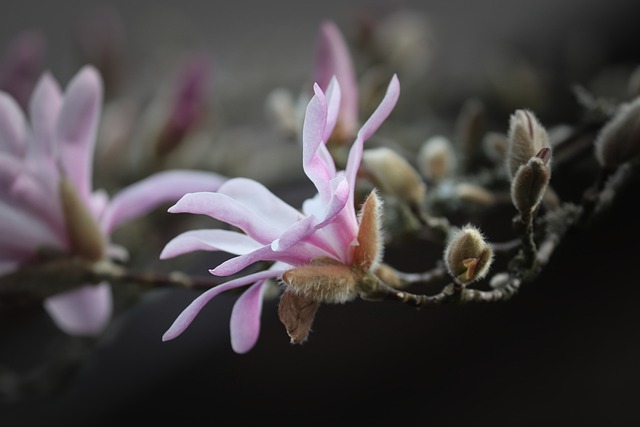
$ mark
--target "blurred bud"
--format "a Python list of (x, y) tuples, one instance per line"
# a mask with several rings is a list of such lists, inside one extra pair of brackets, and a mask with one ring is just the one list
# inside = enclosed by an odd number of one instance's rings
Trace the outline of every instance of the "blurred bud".
[(480, 231), (474, 225), (468, 224), (456, 231), (450, 237), (444, 253), (444, 260), (449, 273), (457, 283), (464, 285), (481, 279), (486, 276), (493, 260), (493, 249), (485, 240)]
[(72, 253), (88, 260), (97, 261), (103, 258), (105, 250), (105, 246), (103, 237), (98, 225), (84, 203), (81, 201), (73, 184), (69, 179), (63, 176), (60, 181), (59, 186), (59, 190), (67, 231), (69, 237)]
[(640, 96), (632, 101), (621, 105), (613, 117), (600, 131), (594, 143), (595, 147), (595, 155), (597, 160), (601, 166), (609, 168), (616, 167), (624, 163), (637, 160), (640, 156)]
[(161, 158), (182, 143), (187, 134), (197, 126), (204, 117), (209, 94), (210, 72), (210, 65), (208, 56), (203, 53), (198, 53), (191, 56), (184, 65), (175, 83), (175, 90), (171, 102), (169, 114), (166, 122), (156, 143), (156, 154)]
[(421, 206), (425, 200), (427, 188), (420, 175), (406, 159), (391, 149), (386, 147), (372, 148), (364, 151), (362, 155), (362, 166), (371, 177), (377, 187), (384, 193), (395, 197), (405, 203), (411, 206)]
[(437, 135), (429, 138), (422, 145), (418, 154), (418, 167), (423, 177), (429, 181), (438, 182), (447, 177), (452, 175), (456, 168), (457, 160), (452, 143), (444, 136)]
[(382, 19), (372, 30), (372, 46), (377, 56), (392, 69), (397, 71), (406, 78), (421, 78), (430, 66), (435, 46), (435, 42), (430, 24), (425, 17), (416, 11), (410, 10), (399, 10)]
[(631, 99), (635, 98), (640, 95), (640, 65), (634, 69), (629, 77), (628, 84), (627, 93)]
[(507, 154), (508, 146), (509, 142), (506, 134), (499, 132), (487, 132), (484, 136), (482, 142), (482, 147), (487, 158), (497, 164), (504, 164)]
[(514, 205), (523, 216), (528, 216), (538, 207), (548, 186), (550, 178), (551, 172), (548, 166), (548, 162), (550, 157), (550, 148), (546, 148), (541, 150), (537, 156), (530, 158), (526, 165), (521, 165), (512, 181), (511, 188), (511, 197)]
[(332, 78), (336, 78), (340, 87), (341, 93), (339, 113), (334, 131), (330, 139), (340, 144), (346, 144), (351, 143), (356, 134), (359, 124), (359, 110), (360, 104), (358, 84), (354, 64), (346, 40), (336, 24), (332, 21), (326, 20), (321, 23), (316, 39), (314, 57), (313, 79), (325, 92)]
[(80, 50), (83, 57), (83, 62), (89, 62), (97, 67), (105, 82), (105, 89), (108, 95), (116, 93), (120, 85), (125, 61), (125, 47), (126, 41), (123, 21), (116, 9), (105, 4), (89, 8), (80, 21), (78, 32), (78, 41)]
[(45, 53), (45, 40), (40, 31), (32, 30), (19, 34), (10, 44), (5, 55), (0, 62), (0, 90), (7, 92), (26, 110), (32, 91), (35, 86), (37, 79), (40, 77)]
[(265, 114), (268, 121), (275, 127), (277, 131), (283, 134), (287, 138), (297, 139), (302, 129), (303, 118), (300, 107), (296, 102), (292, 94), (289, 90), (282, 88), (276, 88), (269, 93), (265, 102)]
[(484, 104), (479, 99), (471, 98), (466, 100), (462, 107), (456, 120), (454, 132), (455, 134), (454, 140), (464, 164), (465, 168), (469, 168), (481, 152), (482, 146), (482, 139), (485, 132), (486, 112)]
[[(530, 159), (538, 154), (544, 148), (550, 148), (550, 142), (546, 131), (532, 112), (527, 110), (516, 110), (514, 114), (510, 117), (510, 126), (508, 136), (509, 143), (507, 153), (507, 162), (506, 164), (510, 179), (513, 179), (521, 165), (527, 164)], [(546, 155), (550, 157), (546, 162), (548, 166), (551, 155), (551, 150)]]
[(456, 196), (459, 200), (487, 206), (492, 205), (497, 201), (496, 195), (490, 191), (478, 185), (464, 182), (456, 185), (455, 192)]

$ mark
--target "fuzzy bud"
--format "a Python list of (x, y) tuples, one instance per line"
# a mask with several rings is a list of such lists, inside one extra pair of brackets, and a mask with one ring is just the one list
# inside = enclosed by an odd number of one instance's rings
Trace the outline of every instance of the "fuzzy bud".
[(550, 149), (543, 149), (539, 155), (531, 158), (525, 165), (520, 166), (511, 184), (511, 196), (513, 203), (521, 214), (526, 216), (531, 214), (539, 205), (544, 195), (549, 183), (551, 172), (547, 164), (548, 162)]
[(362, 166), (372, 178), (376, 186), (384, 193), (391, 195), (412, 206), (421, 206), (425, 200), (426, 194), (426, 186), (420, 175), (408, 161), (394, 151), (386, 147), (364, 150), (362, 160)]
[(455, 191), (456, 197), (460, 200), (480, 205), (489, 206), (494, 204), (497, 202), (497, 198), (495, 194), (481, 186), (471, 183), (464, 182), (456, 184)]
[(437, 135), (426, 140), (423, 144), (418, 154), (418, 167), (423, 177), (429, 181), (438, 182), (447, 177), (453, 174), (457, 164), (457, 160), (452, 143), (444, 136)]
[(595, 156), (601, 166), (611, 168), (616, 167), (626, 162), (637, 160), (640, 156), (640, 97), (636, 97), (633, 101), (621, 105), (614, 116), (601, 130), (595, 141)]
[(350, 267), (330, 258), (322, 257), (314, 260), (308, 265), (294, 268), (286, 271), (281, 278), (291, 291), (313, 301), (324, 303), (343, 303), (354, 299), (357, 295), (357, 281)]
[[(508, 135), (509, 144), (507, 151), (507, 168), (510, 179), (514, 178), (520, 166), (526, 164), (530, 159), (538, 154), (544, 148), (551, 148), (549, 138), (545, 128), (540, 123), (536, 117), (531, 111), (525, 110), (518, 110), (510, 117), (510, 127)], [(551, 152), (549, 150), (549, 161)]]
[(493, 248), (485, 241), (484, 237), (478, 229), (470, 224), (468, 224), (463, 227), (452, 234), (449, 240), (444, 253), (444, 260), (449, 273), (457, 283), (464, 285), (481, 279), (486, 276), (493, 260)]

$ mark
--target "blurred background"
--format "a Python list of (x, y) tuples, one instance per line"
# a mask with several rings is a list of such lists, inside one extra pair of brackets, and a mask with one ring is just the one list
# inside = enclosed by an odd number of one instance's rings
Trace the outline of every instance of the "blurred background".
[[(179, 313), (199, 294), (195, 291), (165, 288), (139, 294), (118, 288), (118, 315), (104, 335), (95, 340), (73, 339), (58, 331), (40, 307), (0, 307), (0, 426), (71, 425), (111, 425), (132, 420), (245, 425), (276, 423), (280, 425), (326, 425), (357, 422), (372, 425), (638, 425), (636, 405), (640, 380), (638, 332), (640, 321), (637, 261), (640, 230), (634, 200), (637, 178), (619, 196), (614, 209), (588, 231), (570, 234), (541, 276), (508, 302), (416, 309), (391, 302), (360, 302), (320, 308), (308, 343), (292, 346), (277, 316), (277, 300), (265, 302), (260, 339), (253, 351), (239, 356), (231, 350), (228, 321), (236, 295), (222, 295), (206, 306), (188, 330), (175, 340), (163, 343), (160, 338)], [(102, 157), (96, 161), (96, 187), (115, 188), (134, 179), (149, 166), (135, 162), (117, 165), (120, 140), (143, 142), (161, 103), (185, 60), (195, 53), (208, 58), (210, 83), (205, 124), (164, 166), (187, 166), (258, 179), (295, 206), (312, 194), (301, 174), (299, 150), (275, 126), (265, 105), (276, 87), (298, 94), (310, 85), (315, 37), (322, 20), (333, 20), (343, 32), (359, 65), (383, 57), (398, 73), (403, 90), (391, 123), (380, 135), (400, 138), (404, 147), (415, 147), (433, 133), (450, 133), (466, 100), (481, 99), (488, 108), (488, 129), (506, 132), (510, 113), (517, 108), (532, 108), (546, 125), (570, 123), (580, 115), (572, 88), (577, 84), (600, 96), (620, 101), (629, 97), (629, 80), (640, 63), (638, 5), (631, 0), (474, 2), (456, 0), (303, 2), (287, 1), (125, 1), (95, 2), (75, 0), (43, 1), (5, 1), (0, 20), (0, 54), (7, 58), (14, 40), (26, 31), (34, 31), (41, 69), (49, 69), (64, 86), (84, 63), (100, 64), (106, 86)], [(180, 222), (161, 209), (152, 217), (161, 232), (137, 221), (115, 237), (131, 245), (133, 266), (160, 272), (181, 268), (204, 273), (223, 259), (221, 254), (199, 254), (161, 263), (157, 258), (164, 242), (196, 223)], [(424, 271), (441, 254), (421, 241), (387, 247), (384, 260), (403, 271)], [(559, 192), (563, 198), (576, 198), (594, 176), (577, 172)], [(501, 238), (513, 212), (486, 225), (490, 237)], [(399, 40), (390, 51), (380, 40), (385, 30), (409, 38), (407, 51)], [(388, 81), (390, 68), (378, 75), (359, 69), (363, 82)], [(126, 146), (137, 156), (142, 149)], [(154, 248), (141, 255), (141, 247)]]

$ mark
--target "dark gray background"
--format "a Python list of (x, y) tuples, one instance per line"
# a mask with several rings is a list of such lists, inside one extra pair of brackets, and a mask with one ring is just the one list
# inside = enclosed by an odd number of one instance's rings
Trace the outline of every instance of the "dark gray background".
[[(265, 305), (261, 337), (255, 349), (244, 356), (231, 352), (227, 324), (234, 296), (216, 298), (180, 338), (163, 344), (159, 338), (182, 308), (196, 296), (192, 291), (156, 290), (118, 319), (95, 347), (62, 338), (39, 309), (3, 313), (0, 328), (0, 363), (27, 371), (50, 353), (90, 356), (60, 389), (51, 394), (35, 392), (23, 401), (1, 403), (0, 426), (62, 425), (115, 425), (133, 420), (216, 425), (234, 424), (337, 425), (359, 422), (374, 425), (638, 425), (637, 405), (640, 357), (637, 264), (638, 220), (630, 201), (637, 191), (628, 189), (616, 210), (588, 233), (571, 236), (536, 283), (523, 289), (512, 301), (499, 304), (446, 307), (420, 311), (392, 303), (356, 303), (340, 306), (321, 306), (310, 341), (302, 346), (291, 346), (277, 317), (275, 301)], [(320, 21), (329, 17), (347, 29), (363, 8), (383, 2), (279, 2), (156, 1), (112, 2), (124, 18), (135, 75), (152, 75), (164, 52), (192, 45), (204, 46), (215, 55), (219, 101), (248, 123), (262, 121), (261, 101), (272, 86), (296, 88), (307, 78), (313, 40)], [(450, 84), (472, 95), (474, 74), (481, 71), (496, 47), (520, 48), (536, 66), (557, 71), (563, 82), (589, 82), (603, 62), (631, 66), (639, 62), (637, 12), (634, 1), (554, 1), (474, 2), (433, 0), (421, 2), (393, 2), (429, 14), (440, 40), (437, 58), (441, 76), (450, 76)], [(48, 37), (48, 65), (62, 82), (67, 80), (77, 69), (71, 44), (77, 20), (89, 1), (4, 2), (0, 19), (0, 49), (16, 32), (29, 27), (41, 28)], [(570, 43), (584, 43), (595, 47), (601, 59), (570, 74), (564, 58)], [(388, 248), (388, 260), (408, 270), (419, 269), (421, 246), (406, 249)]]

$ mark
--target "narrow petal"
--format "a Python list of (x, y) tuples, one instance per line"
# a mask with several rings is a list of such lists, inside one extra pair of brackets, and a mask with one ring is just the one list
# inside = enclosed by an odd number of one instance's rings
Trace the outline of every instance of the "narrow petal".
[(233, 350), (237, 353), (242, 354), (251, 350), (254, 346), (258, 339), (260, 331), (260, 319), (262, 311), (264, 288), (265, 290), (265, 280), (260, 280), (247, 289), (238, 299), (234, 305), (230, 320), (231, 343)]
[(285, 230), (300, 218), (300, 212), (282, 200), (262, 184), (254, 180), (245, 178), (235, 178), (229, 180), (222, 185), (217, 193), (225, 194), (244, 206), (251, 211), (262, 216), (264, 220), (281, 230)]
[(325, 96), (319, 86), (315, 83), (314, 88), (315, 95), (310, 101), (307, 106), (303, 127), (303, 168), (306, 174), (316, 187), (323, 200), (329, 199), (329, 192), (328, 183), (332, 177), (326, 164), (326, 159), (318, 155), (318, 149), (323, 143), (323, 134), (324, 136), (327, 120), (327, 104)]
[(101, 78), (97, 70), (92, 66), (84, 66), (75, 76), (68, 85), (59, 116), (56, 131), (57, 146), (60, 151), (61, 157), (65, 172), (75, 184), (83, 200), (88, 200), (91, 190), (92, 169), (97, 130), (101, 112), (102, 105), (103, 87)]
[(297, 222), (288, 229), (277, 239), (271, 244), (271, 248), (275, 251), (282, 251), (288, 249), (310, 235), (315, 231), (314, 227), (318, 220), (313, 216), (309, 216)]
[(29, 250), (34, 253), (40, 246), (50, 246), (59, 248), (63, 247), (63, 243), (58, 235), (44, 222), (30, 212), (20, 208), (12, 203), (0, 200), (0, 229), (0, 245), (14, 248), (16, 250)]
[(0, 151), (5, 151), (19, 157), (23, 157), (26, 150), (25, 136), (26, 124), (25, 117), (16, 101), (10, 96), (4, 92), (0, 92)]
[(165, 333), (162, 338), (164, 342), (175, 338), (185, 331), (205, 305), (216, 296), (223, 292), (252, 283), (276, 277), (281, 274), (284, 270), (268, 270), (241, 277), (211, 288), (203, 293), (192, 302), (176, 319), (170, 327)]
[(356, 175), (361, 163), (364, 142), (378, 129), (390, 114), (397, 102), (400, 91), (400, 87), (397, 75), (394, 74), (390, 82), (385, 95), (382, 101), (358, 133), (349, 153), (347, 166), (345, 172), (347, 179), (351, 186), (351, 192), (350, 201), (347, 205), (353, 205), (354, 196), (353, 193), (356, 179)]
[(215, 268), (210, 270), (211, 274), (219, 276), (228, 276), (239, 272), (243, 269), (256, 262), (261, 261), (277, 261), (296, 266), (307, 264), (313, 259), (320, 256), (332, 257), (333, 255), (321, 248), (305, 242), (301, 242), (287, 250), (274, 251), (270, 245), (266, 245), (250, 253), (232, 258), (222, 263)]
[(188, 170), (175, 170), (157, 173), (127, 187), (114, 196), (100, 221), (103, 230), (107, 235), (120, 225), (126, 222), (145, 215), (162, 204), (167, 203), (174, 203), (187, 193), (202, 191), (216, 191), (227, 178), (214, 173)]
[(100, 334), (110, 321), (112, 310), (112, 297), (111, 288), (108, 283), (104, 282), (97, 285), (87, 285), (77, 289), (47, 298), (44, 302), (44, 306), (54, 322), (61, 330), (70, 335), (77, 336), (95, 336)]
[(55, 152), (53, 145), (53, 136), (56, 124), (62, 103), (62, 94), (58, 83), (49, 72), (45, 72), (40, 78), (35, 88), (29, 105), (30, 117), (34, 134), (34, 144), (32, 144), (36, 154), (52, 156)]
[(238, 255), (249, 253), (263, 246), (243, 233), (226, 230), (214, 229), (203, 229), (201, 230), (193, 230), (185, 232), (172, 239), (164, 248), (160, 255), (160, 259), (167, 259), (191, 252), (198, 251), (216, 251), (220, 250)]
[(169, 208), (169, 213), (181, 213), (204, 214), (239, 228), (252, 238), (263, 244), (269, 244), (278, 237), (282, 231), (266, 221), (262, 214), (251, 211), (235, 200), (224, 194), (209, 192), (198, 192), (184, 195), (176, 204)]
[(334, 131), (340, 110), (341, 92), (341, 88), (335, 76), (331, 80), (326, 90), (327, 110), (327, 116), (324, 133), (323, 134), (322, 141), (326, 143)]

